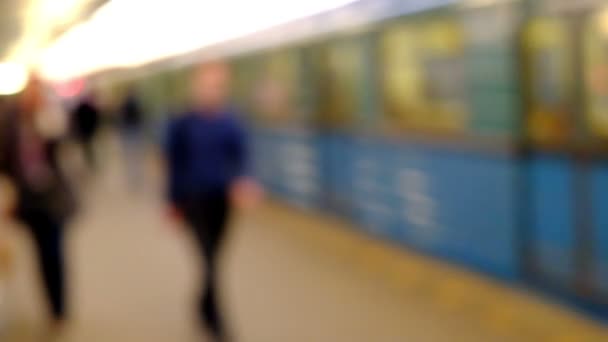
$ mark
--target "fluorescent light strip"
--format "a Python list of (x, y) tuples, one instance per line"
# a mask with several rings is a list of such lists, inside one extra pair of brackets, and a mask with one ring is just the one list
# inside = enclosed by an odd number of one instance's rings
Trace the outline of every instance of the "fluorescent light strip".
[(41, 71), (48, 79), (63, 80), (112, 67), (128, 67), (140, 65), (155, 60), (185, 53), (280, 24), (335, 8), (353, 2), (353, 0), (312, 0), (295, 2), (280, 0), (226, 0), (215, 2), (195, 0), (113, 0), (98, 10), (89, 21), (75, 27), (59, 39), (45, 51), (39, 63)]
[(0, 95), (12, 95), (18, 93), (25, 88), (28, 80), (28, 73), (26, 68), (24, 65), (16, 63), (0, 63)]

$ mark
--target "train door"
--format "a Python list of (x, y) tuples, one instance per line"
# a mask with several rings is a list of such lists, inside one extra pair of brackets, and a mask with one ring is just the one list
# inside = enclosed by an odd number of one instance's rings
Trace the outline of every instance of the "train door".
[(608, 35), (606, 16), (600, 15), (597, 6), (578, 6), (570, 1), (537, 1), (523, 35), (525, 81), (527, 98), (526, 134), (530, 152), (527, 166), (528, 230), (525, 260), (527, 275), (534, 281), (595, 302), (605, 296), (601, 284), (602, 274), (600, 265), (607, 255), (600, 237), (606, 237), (607, 223), (600, 206), (608, 204), (607, 188), (599, 191), (608, 184), (607, 155), (602, 152), (608, 127), (608, 108), (605, 104), (608, 94), (604, 78), (608, 79), (605, 69), (608, 65)]
[(605, 299), (608, 298), (608, 153), (606, 153), (608, 144), (608, 6), (603, 9), (589, 16), (584, 27), (583, 46), (584, 50), (583, 69), (584, 85), (583, 89), (584, 103), (584, 117), (589, 136), (597, 143), (592, 155), (591, 164), (588, 173), (589, 219), (590, 238), (593, 242), (592, 248), (585, 254), (591, 259), (589, 267), (589, 282), (592, 291)]
[(277, 193), (290, 203), (301, 208), (318, 208), (322, 197), (319, 144), (316, 133), (312, 124), (311, 113), (307, 104), (304, 89), (305, 76), (302, 49), (298, 47), (282, 47), (276, 50), (262, 54), (256, 73), (255, 85), (252, 90), (254, 112), (260, 123), (259, 136), (265, 138), (268, 162), (274, 165), (273, 182)]
[(305, 52), (308, 83), (310, 102), (314, 104), (318, 136), (320, 145), (323, 186), (324, 207), (333, 212), (353, 219), (357, 211), (355, 196), (352, 186), (354, 181), (353, 158), (357, 150), (354, 146), (354, 138), (362, 126), (369, 126), (374, 113), (373, 95), (374, 85), (370, 72), (373, 65), (371, 53), (371, 47), (373, 34), (368, 31), (354, 35), (345, 35), (308, 47)]

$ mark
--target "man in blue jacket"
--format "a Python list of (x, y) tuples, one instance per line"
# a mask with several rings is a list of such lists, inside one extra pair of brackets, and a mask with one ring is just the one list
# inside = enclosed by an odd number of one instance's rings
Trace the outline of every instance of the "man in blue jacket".
[(203, 65), (197, 70), (192, 79), (193, 101), (192, 109), (174, 118), (169, 125), (168, 132), (167, 151), (169, 198), (174, 217), (182, 219), (191, 227), (199, 247), (206, 269), (206, 276), (199, 307), (201, 318), (218, 340), (225, 340), (225, 331), (217, 303), (217, 290), (218, 254), (225, 236), (227, 223), (232, 207), (247, 202), (255, 186), (247, 177), (247, 161), (248, 157), (245, 133), (235, 114), (226, 104), (229, 93), (230, 71), (226, 64), (218, 62)]

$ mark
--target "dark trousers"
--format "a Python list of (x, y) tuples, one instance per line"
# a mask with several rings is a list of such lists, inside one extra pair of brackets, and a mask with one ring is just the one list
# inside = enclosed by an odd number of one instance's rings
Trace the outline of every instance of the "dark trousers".
[(94, 143), (94, 136), (88, 136), (80, 138), (80, 143), (82, 150), (83, 155), (86, 162), (90, 170), (95, 170), (97, 162), (96, 161), (96, 157)]
[(218, 268), (219, 256), (227, 229), (227, 224), (230, 208), (226, 195), (218, 195), (216, 196), (207, 196), (189, 203), (183, 208), (188, 222), (192, 228), (196, 242), (200, 252), (201, 258), (206, 269), (206, 275), (202, 281), (202, 291), (199, 303), (199, 314), (201, 319), (220, 340), (226, 337), (226, 332), (224, 323), (218, 303)]
[(63, 225), (60, 221), (41, 213), (33, 213), (27, 215), (24, 221), (30, 230), (33, 240), (39, 267), (47, 301), (53, 318), (59, 320), (65, 318), (66, 313), (65, 300), (65, 275), (63, 243)]
[(95, 155), (95, 134), (82, 133), (76, 137), (78, 143), (83, 156), (85, 163), (86, 161), (87, 167), (91, 170), (95, 170), (97, 163), (97, 159)]

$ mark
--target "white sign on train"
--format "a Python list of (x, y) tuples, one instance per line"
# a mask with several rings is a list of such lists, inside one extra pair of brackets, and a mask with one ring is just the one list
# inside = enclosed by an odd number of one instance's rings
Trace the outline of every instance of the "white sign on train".
[(437, 204), (430, 194), (430, 180), (426, 173), (412, 168), (405, 168), (398, 175), (398, 187), (400, 195), (404, 198), (404, 215), (406, 220), (412, 227), (418, 236), (425, 239), (431, 239), (436, 236), (438, 227), (437, 216)]

